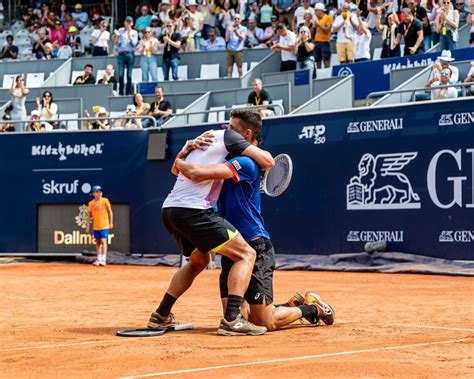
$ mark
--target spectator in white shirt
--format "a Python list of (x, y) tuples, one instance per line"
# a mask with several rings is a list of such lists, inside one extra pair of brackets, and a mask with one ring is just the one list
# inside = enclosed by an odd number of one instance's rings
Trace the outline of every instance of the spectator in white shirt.
[(281, 62), (280, 71), (287, 71), (296, 70), (297, 57), (295, 53), (296, 41), (296, 35), (292, 32), (288, 30), (285, 24), (280, 23), (276, 26), (276, 30), (279, 36), (279, 43), (272, 45), (272, 50), (281, 51)]
[(91, 41), (94, 46), (92, 56), (108, 56), (108, 49), (110, 38), (110, 33), (108, 30), (108, 24), (105, 20), (100, 23), (100, 29), (94, 30), (91, 36)]
[[(450, 68), (444, 68), (440, 73), (431, 80), (425, 84), (425, 87), (433, 87), (440, 86), (449, 85), (452, 72)], [(447, 99), (452, 98), (457, 98), (458, 92), (455, 87), (447, 87), (445, 88), (439, 88), (431, 90), (431, 100)]]
[(366, 22), (362, 21), (361, 16), (361, 11), (357, 12), (359, 26), (354, 38), (355, 38), (355, 62), (359, 62), (366, 61), (371, 59), (370, 48), (370, 44), (372, 36), (370, 31)]
[(304, 23), (304, 15), (309, 11), (311, 15), (311, 19), (315, 19), (315, 11), (310, 5), (310, 0), (303, 0), (302, 5), (298, 7), (295, 11), (294, 16), (295, 16), (292, 21), (292, 30), (296, 32), (297, 31), (298, 31), (299, 26)]
[(332, 31), (337, 34), (336, 46), (339, 62), (342, 64), (354, 62), (355, 48), (353, 41), (355, 32), (358, 28), (358, 23), (357, 16), (350, 11), (350, 4), (345, 2), (342, 6), (342, 10), (341, 14), (337, 16), (334, 22)]

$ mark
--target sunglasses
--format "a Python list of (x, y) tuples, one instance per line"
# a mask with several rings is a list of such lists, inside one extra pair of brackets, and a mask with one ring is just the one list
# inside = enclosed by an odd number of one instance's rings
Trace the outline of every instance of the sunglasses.
[(48, 98), (52, 97), (49, 95), (44, 95), (43, 97)]
[(443, 76), (449, 76), (449, 73), (447, 72), (441, 72), (440, 75)]
[(465, 4), (464, 3), (456, 3), (456, 6), (460, 6)]
[(151, 33), (151, 31), (145, 31), (145, 33)]
[(166, 26), (168, 27), (173, 27), (173, 25), (171, 24), (169, 25)]

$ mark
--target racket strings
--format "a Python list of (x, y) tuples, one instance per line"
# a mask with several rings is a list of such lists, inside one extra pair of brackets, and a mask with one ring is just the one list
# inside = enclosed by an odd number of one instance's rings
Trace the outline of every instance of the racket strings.
[(284, 159), (275, 161), (275, 165), (269, 173), (267, 179), (267, 188), (270, 192), (275, 194), (279, 192), (286, 186), (289, 179), (290, 179), (288, 175), (290, 169), (288, 161)]

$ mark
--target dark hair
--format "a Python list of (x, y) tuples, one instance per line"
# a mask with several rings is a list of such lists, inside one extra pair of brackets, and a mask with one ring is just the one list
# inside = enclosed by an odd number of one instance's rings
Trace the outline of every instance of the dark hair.
[(138, 104), (136, 100), (136, 96), (141, 94), (137, 92), (137, 94), (136, 92), (133, 96), (133, 105), (137, 106)]
[(50, 104), (54, 103), (53, 102), (53, 94), (49, 91), (44, 91), (41, 98), (41, 104), (42, 108), (44, 106), (44, 102), (43, 100), (45, 95), (48, 94), (50, 95)]
[(275, 30), (279, 31), (277, 30), (282, 30), (286, 29), (286, 25), (285, 24), (280, 22), (281, 23), (278, 23), (275, 29)]
[(14, 40), (14, 39), (13, 35), (7, 35), (6, 39), (8, 40), (9, 39)]
[(260, 144), (262, 140), (261, 134), (262, 128), (262, 121), (260, 113), (253, 109), (235, 109), (231, 111), (231, 118), (237, 118), (243, 123), (245, 127), (250, 128), (253, 132), (255, 140)]
[(84, 69), (88, 67), (90, 67), (93, 71), (93, 65), (91, 64), (86, 64), (84, 67)]

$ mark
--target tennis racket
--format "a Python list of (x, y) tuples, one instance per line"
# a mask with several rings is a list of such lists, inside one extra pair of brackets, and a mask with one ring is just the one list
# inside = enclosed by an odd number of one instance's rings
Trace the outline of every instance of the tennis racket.
[(266, 171), (262, 178), (261, 187), (262, 192), (271, 197), (275, 197), (279, 196), (285, 192), (289, 185), (291, 181), (293, 171), (293, 167), (292, 160), (290, 156), (286, 154), (280, 154), (274, 158), (275, 163), (274, 167)]
[(185, 324), (181, 324), (160, 328), (152, 328), (130, 329), (125, 329), (117, 331), (116, 334), (117, 336), (128, 337), (149, 337), (160, 336), (164, 334), (169, 331), (173, 331), (188, 330), (193, 329), (193, 323), (187, 323)]

